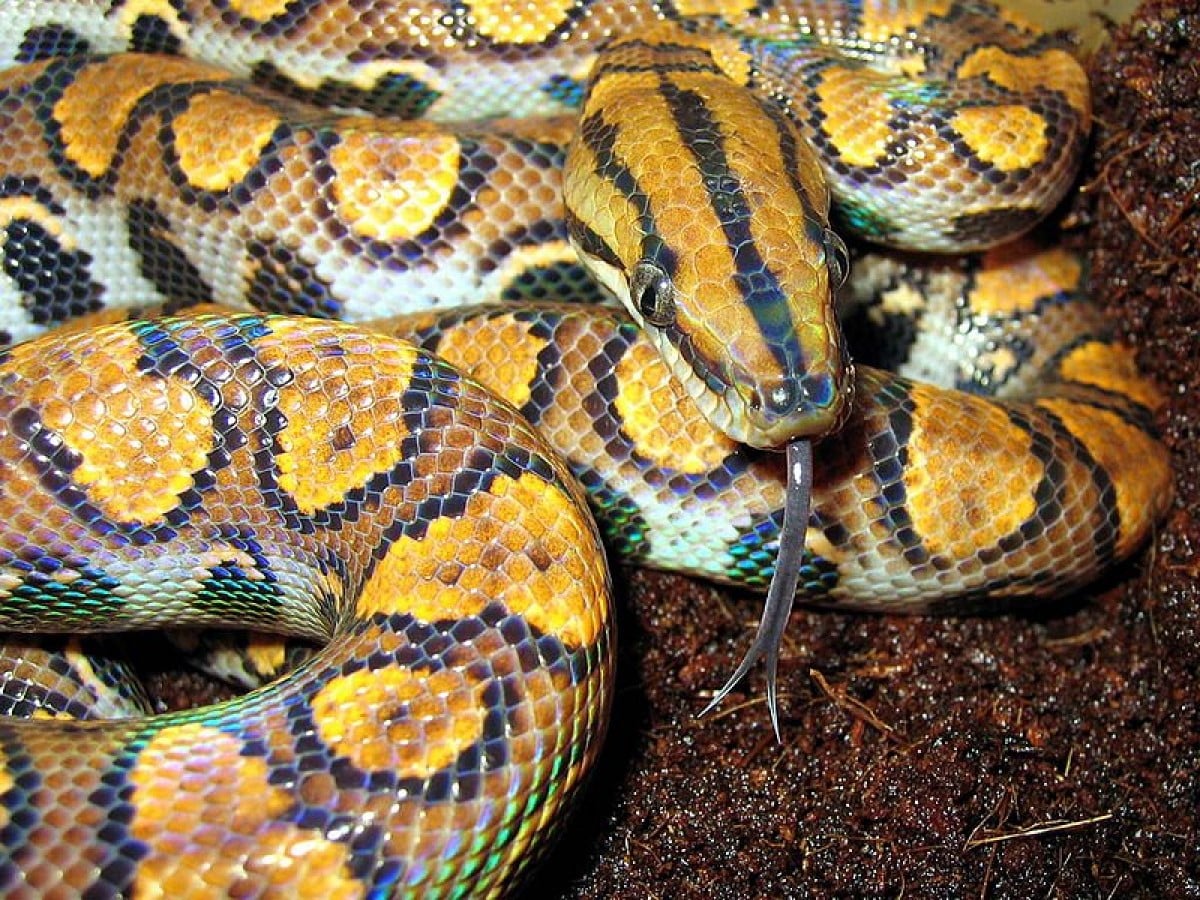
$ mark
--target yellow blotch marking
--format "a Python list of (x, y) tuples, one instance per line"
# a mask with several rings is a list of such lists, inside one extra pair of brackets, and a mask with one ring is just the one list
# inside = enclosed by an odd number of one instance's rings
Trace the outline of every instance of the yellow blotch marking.
[(1064, 399), (1051, 398), (1041, 401), (1036, 405), (1057, 415), (1073, 436), (1086, 446), (1092, 457), (1107, 473), (1115, 489), (1121, 528), (1116, 544), (1117, 555), (1123, 556), (1135, 549), (1145, 537), (1147, 531), (1159, 518), (1170, 501), (1172, 477), (1168, 455), (1163, 447), (1147, 433), (1124, 420), (1117, 413)]
[[(7, 769), (7, 754), (0, 750), (0, 796), (2, 796), (10, 791), (13, 787), (15, 783), (13, 778)], [(5, 827), (9, 824), (11, 817), (8, 807), (0, 803), (0, 827)]]
[(120, 54), (85, 67), (65, 90), (53, 109), (54, 118), (59, 122), (67, 158), (92, 177), (98, 178), (105, 174), (112, 161), (123, 126), (138, 100), (155, 88), (165, 84), (205, 80), (225, 80), (232, 77), (227, 73), (204, 65), (174, 57), (136, 54)]
[(302, 512), (308, 515), (343, 498), (348, 490), (361, 486), (373, 475), (390, 470), (403, 456), (401, 441), (406, 434), (402, 397), (411, 377), (411, 355), (381, 352), (369, 361), (361, 348), (351, 352), (324, 352), (320, 337), (315, 344), (306, 340), (304, 320), (280, 320), (272, 323), (272, 334), (260, 342), (262, 360), (292, 368), (294, 380), (279, 390), (279, 409), (289, 424), (277, 437), (280, 450), (276, 457), (280, 487), (290, 494)]
[(281, 672), (286, 662), (286, 642), (278, 636), (253, 632), (249, 636), (245, 654), (257, 674), (267, 677), (274, 677)]
[(44, 205), (30, 198), (23, 197), (0, 198), (0, 225), (6, 226), (18, 220), (34, 221), (56, 238), (64, 249), (70, 250), (75, 248), (76, 244), (72, 235), (68, 232), (64, 233), (61, 220)]
[(1037, 511), (1034, 493), (1044, 474), (1042, 465), (1031, 452), (1031, 436), (1011, 423), (1001, 407), (971, 398), (959, 398), (937, 388), (917, 386), (911, 394), (915, 402), (905, 482), (908, 497), (907, 506), (915, 529), (931, 553), (962, 560), (974, 556), (979, 547), (992, 547), (1003, 537), (1012, 534)]
[(36, 720), (54, 720), (75, 721), (78, 717), (65, 710), (57, 710), (45, 708), (39, 708), (32, 711), (29, 718)]
[(810, 528), (806, 530), (805, 545), (807, 552), (836, 564), (840, 564), (846, 560), (849, 554), (844, 550), (839, 548), (829, 541), (824, 532), (819, 529)]
[(548, 340), (531, 335), (528, 325), (511, 316), (470, 320), (449, 330), (438, 345), (437, 352), (442, 358), (471, 375), (519, 409), (529, 400), (531, 384), (538, 371), (538, 354), (548, 345)]
[(902, 283), (891, 289), (881, 293), (878, 313), (872, 312), (881, 325), (883, 314), (903, 315), (911, 317), (927, 308), (928, 301), (924, 294), (908, 283)]
[(349, 876), (347, 847), (321, 837), (319, 833), (274, 821), (295, 802), (288, 792), (268, 784), (268, 765), (262, 758), (242, 756), (240, 740), (217, 729), (199, 724), (186, 724), (165, 729), (154, 736), (140, 754), (129, 778), (134, 787), (131, 835), (148, 846), (148, 855), (139, 863), (134, 898), (264, 895), (341, 900), (361, 896), (361, 885)]
[(541, 42), (566, 20), (567, 15), (575, 4), (575, 0), (540, 0), (536, 3), (517, 0), (474, 0), (470, 4), (471, 20), (479, 33), (496, 42), (512, 44), (533, 44)]
[(169, 24), (171, 33), (179, 38), (186, 33), (186, 29), (180, 22), (178, 12), (168, 0), (127, 0), (120, 7), (118, 15), (122, 33), (130, 39), (133, 34), (133, 29), (140, 17), (154, 17)]
[(212, 577), (210, 569), (232, 562), (243, 570), (249, 580), (262, 580), (263, 576), (254, 557), (242, 550), (218, 543), (211, 549), (196, 556), (196, 564), (192, 572), (193, 577), (201, 581)]
[(497, 601), (547, 634), (556, 634), (570, 647), (594, 643), (607, 618), (605, 566), (590, 550), (596, 544), (586, 513), (576, 507), (568, 494), (527, 473), (516, 480), (497, 475), (487, 492), (472, 493), (460, 518), (443, 517), (432, 522), (421, 540), (404, 535), (393, 543), (358, 599), (357, 615), (408, 613), (425, 622), (478, 615), (489, 602)]
[(950, 124), (963, 138), (978, 157), (1004, 172), (1033, 167), (1044, 159), (1048, 143), (1046, 136), (1046, 123), (1043, 117), (1028, 107), (1019, 105), (1000, 105), (988, 107), (964, 108), (954, 115)]
[(984, 76), (999, 85), (1015, 92), (1030, 93), (1042, 88), (1061, 92), (1071, 107), (1085, 115), (1090, 112), (1090, 94), (1086, 74), (1076, 59), (1064, 50), (1050, 49), (1036, 56), (1016, 56), (997, 46), (986, 46), (969, 55), (959, 67), (957, 74), (960, 79)]
[(180, 164), (190, 183), (203, 190), (222, 191), (241, 180), (254, 165), (279, 124), (279, 117), (270, 109), (251, 99), (222, 92), (210, 92), (192, 98), (187, 109), (175, 119), (176, 146)]
[[(263, 758), (241, 755), (242, 744), (238, 739), (215, 728), (197, 723), (189, 723), (163, 729), (150, 740), (139, 756), (129, 776), (135, 791), (135, 815), (130, 827), (134, 836), (143, 840), (153, 839), (156, 829), (170, 826), (173, 820), (201, 822), (206, 808), (222, 810), (231, 830), (252, 834), (266, 819), (281, 815), (293, 803), (284, 790), (269, 786), (267, 764)], [(199, 782), (202, 777), (205, 783), (202, 790), (181, 790), (187, 781)]]
[(486, 711), (482, 696), (485, 685), (460, 670), (418, 671), (394, 667), (377, 670), (365, 669), (334, 679), (313, 698), (312, 710), (320, 737), (331, 750), (364, 771), (394, 771), (401, 777), (425, 779), (453, 763), (462, 752), (481, 739)]
[(113, 693), (113, 688), (103, 679), (96, 674), (92, 661), (88, 654), (82, 650), (79, 638), (71, 637), (63, 653), (70, 664), (75, 681), (90, 692), (96, 697), (103, 697)]
[(1076, 255), (1061, 249), (1050, 250), (1030, 257), (1020, 253), (1012, 259), (1003, 248), (985, 255), (983, 269), (977, 273), (975, 288), (971, 295), (971, 308), (978, 313), (992, 315), (1007, 315), (1032, 311), (1040, 300), (1049, 298), (1060, 291), (1077, 289), (1082, 275), (1082, 264)]
[(738, 447), (736, 443), (709, 425), (689, 398), (683, 395), (660, 356), (648, 342), (636, 342), (622, 358), (617, 367), (618, 390), (614, 405), (622, 421), (622, 429), (634, 443), (637, 454), (657, 465), (689, 474), (703, 474), (718, 465)]
[(573, 264), (579, 262), (579, 257), (568, 241), (554, 241), (543, 244), (537, 244), (520, 247), (509, 254), (491, 277), (499, 286), (497, 293), (516, 282), (525, 273), (538, 268), (546, 268), (559, 264)]
[(683, 0), (674, 4), (676, 9), (682, 16), (715, 16), (730, 19), (745, 14), (756, 7), (756, 0)]
[(1009, 347), (1001, 346), (994, 349), (982, 351), (979, 355), (976, 366), (979, 371), (989, 371), (992, 383), (1003, 383), (1020, 365), (1021, 360)]
[(426, 230), (445, 207), (458, 180), (460, 149), (457, 138), (425, 123), (407, 123), (390, 129), (346, 130), (341, 141), (331, 152), (330, 160), (337, 173), (332, 188), (340, 216), (356, 233), (368, 238), (389, 241), (411, 238)]
[(885, 41), (894, 37), (903, 37), (913, 30), (918, 30), (930, 17), (946, 15), (952, 5), (953, 0), (928, 0), (928, 2), (909, 2), (903, 3), (881, 2), (869, 2), (861, 5), (861, 32), (872, 41)]
[(1157, 410), (1163, 402), (1163, 397), (1154, 384), (1139, 374), (1132, 349), (1126, 345), (1094, 341), (1075, 347), (1060, 363), (1060, 373), (1065, 380), (1095, 387), (1128, 397), (1152, 411)]
[[(350, 84), (365, 91), (369, 91), (375, 88), (386, 78), (399, 75), (403, 75), (433, 91), (443, 93), (446, 89), (445, 79), (439, 75), (437, 70), (425, 63), (413, 60), (376, 60), (355, 66), (349, 77)], [(312, 78), (314, 82), (319, 83), (320, 79)]]
[(888, 142), (892, 135), (890, 120), (893, 114), (889, 101), (882, 92), (872, 87), (871, 78), (860, 71), (842, 67), (832, 67), (825, 72), (816, 90), (816, 97), (826, 117), (822, 126), (845, 163), (853, 166), (868, 167), (874, 165), (886, 156)]
[[(436, 92), (444, 92), (446, 88), (445, 79), (433, 68), (425, 63), (413, 60), (377, 60), (356, 65), (351, 72), (345, 73), (347, 82), (357, 88), (370, 91), (389, 75), (404, 75)], [(278, 70), (289, 81), (302, 88), (317, 90), (327, 78), (323, 72), (288, 65), (281, 58), (277, 65)]]
[[(72, 476), (75, 482), (86, 489), (90, 500), (116, 522), (151, 524), (177, 505), (179, 494), (193, 486), (193, 473), (203, 469), (214, 444), (212, 406), (183, 381), (140, 375), (135, 368), (143, 347), (133, 334), (120, 330), (108, 333), (103, 342), (78, 344), (79, 364), (65, 369), (58, 365), (39, 379), (31, 376), (30, 399), (46, 427), (56, 432), (81, 461)], [(42, 360), (26, 360), (26, 364), (40, 368)], [(39, 342), (30, 353), (44, 355)]]
[(927, 68), (924, 57), (918, 54), (910, 56), (896, 58), (894, 65), (896, 72), (904, 77), (912, 79), (918, 79), (925, 74)]
[(230, 0), (229, 5), (232, 10), (242, 16), (260, 22), (268, 20), (284, 13), (290, 0)]

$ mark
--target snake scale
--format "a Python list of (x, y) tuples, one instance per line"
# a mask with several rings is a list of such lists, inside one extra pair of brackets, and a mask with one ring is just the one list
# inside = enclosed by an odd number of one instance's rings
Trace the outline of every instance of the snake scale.
[[(785, 509), (801, 510), (764, 622), (769, 645), (786, 619), (795, 577), (804, 600), (849, 609), (961, 611), (1019, 596), (1059, 596), (1137, 549), (1171, 500), (1168, 456), (1149, 425), (1160, 399), (1081, 291), (1084, 273), (1076, 257), (1016, 240), (1066, 192), (1087, 141), (1087, 78), (1061, 43), (1004, 8), (946, 0), (906, 3), (597, 0), (357, 2), (353, 0), (6, 0), (0, 22), (0, 251), (0, 623), (7, 632), (0, 731), (0, 884), (7, 896), (490, 896), (514, 890), (538, 859), (598, 752), (612, 695), (613, 623), (603, 545), (625, 560), (761, 589), (773, 580)], [(182, 625), (268, 630), (323, 643), (282, 679), (219, 706), (165, 715), (109, 718), (145, 704), (68, 635)], [(976, 251), (971, 257), (859, 256), (841, 296), (848, 319), (891, 336), (849, 358), (832, 300), (851, 262), (837, 230), (907, 250)], [(285, 645), (253, 639), (244, 665), (268, 676), (282, 665)], [(814, 445), (811, 470), (788, 472), (793, 450)], [(603, 299), (600, 284), (628, 308), (568, 301)]]

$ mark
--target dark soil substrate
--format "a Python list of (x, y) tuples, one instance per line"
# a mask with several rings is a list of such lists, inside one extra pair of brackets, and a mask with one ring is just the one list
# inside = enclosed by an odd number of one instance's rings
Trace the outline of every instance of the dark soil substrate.
[[(757, 673), (715, 715), (699, 722), (694, 716), (736, 664), (750, 639), (761, 601), (687, 579), (644, 572), (623, 575), (619, 679), (614, 718), (598, 771), (551, 859), (528, 893), (534, 898), (637, 898), (969, 897), (974, 898), (1200, 898), (1196, 810), (1200, 802), (1200, 561), (1200, 445), (1200, 413), (1194, 400), (1200, 379), (1200, 11), (1150, 3), (1092, 62), (1097, 121), (1094, 158), (1063, 220), (1074, 243), (1090, 249), (1093, 291), (1170, 396), (1160, 424), (1178, 471), (1175, 509), (1148, 550), (1089, 592), (1030, 614), (955, 619), (869, 616), (800, 611), (793, 615), (781, 667), (784, 744), (773, 740)], [(212, 699), (211, 687), (163, 675), (157, 688), (177, 698)]]

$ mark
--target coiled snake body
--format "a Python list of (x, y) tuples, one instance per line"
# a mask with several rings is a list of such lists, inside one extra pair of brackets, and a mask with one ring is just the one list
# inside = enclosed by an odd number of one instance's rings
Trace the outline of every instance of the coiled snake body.
[[(781, 447), (818, 440), (799, 582), (806, 600), (860, 609), (960, 609), (1016, 595), (1058, 595), (1137, 549), (1169, 500), (1169, 464), (1148, 423), (1159, 399), (1080, 291), (1075, 257), (1008, 242), (1063, 196), (1083, 148), (1089, 114), (1086, 81), (1068, 52), (1009, 12), (964, 4), (719, 3), (363, 4), (334, 0), (84, 3), (15, 0), (0, 24), (0, 52), (17, 67), (0, 75), (0, 227), (4, 228), (0, 323), (12, 343), (0, 365), (0, 625), (12, 633), (7, 665), (0, 730), (0, 883), (8, 895), (464, 896), (498, 894), (519, 884), (595, 758), (611, 696), (612, 618), (601, 538), (625, 559), (760, 588), (772, 579), (788, 487)], [(103, 664), (59, 639), (35, 650), (23, 633), (110, 632), (168, 625), (242, 627), (328, 642), (284, 679), (224, 705), (161, 717), (91, 721), (137, 702), (109, 685)], [(849, 260), (826, 218), (831, 192), (843, 225), (905, 248), (996, 250), (907, 273), (907, 260), (861, 258), (845, 295), (864, 320), (903, 331), (881, 354), (908, 358), (904, 374), (849, 363), (831, 303)], [(123, 321), (125, 308), (166, 302), (166, 311), (210, 302), (247, 309)], [(578, 259), (630, 309), (530, 302), (596, 294)], [(571, 119), (437, 126), (443, 118), (571, 112)], [(84, 313), (116, 322), (18, 342)], [(284, 650), (255, 643), (246, 665), (272, 673)], [(408, 313), (368, 329), (279, 313), (363, 321)]]

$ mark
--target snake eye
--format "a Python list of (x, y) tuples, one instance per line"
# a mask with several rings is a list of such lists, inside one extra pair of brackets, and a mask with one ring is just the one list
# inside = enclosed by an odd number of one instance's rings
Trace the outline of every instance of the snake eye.
[(825, 229), (823, 237), (827, 263), (829, 269), (831, 289), (838, 290), (846, 281), (850, 272), (850, 263), (849, 252), (845, 243), (836, 233), (829, 229)]
[(670, 278), (666, 272), (655, 263), (643, 260), (636, 265), (629, 280), (630, 297), (633, 303), (648, 324), (661, 328), (669, 327), (675, 320), (675, 308), (673, 286)]

